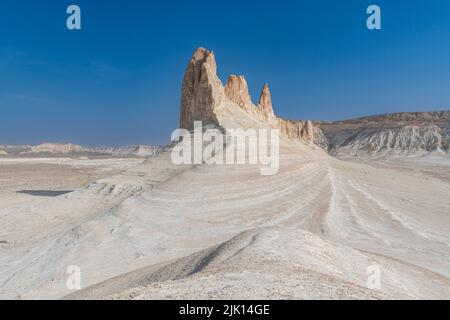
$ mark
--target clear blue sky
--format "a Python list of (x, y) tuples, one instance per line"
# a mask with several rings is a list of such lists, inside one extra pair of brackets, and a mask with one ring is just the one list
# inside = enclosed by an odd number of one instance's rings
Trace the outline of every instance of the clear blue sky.
[[(87, 145), (164, 144), (178, 124), (181, 81), (188, 60), (196, 47), (203, 46), (215, 51), (222, 82), (232, 73), (246, 75), (252, 95), (256, 101), (265, 80), (270, 84), (275, 109), (278, 115), (288, 118), (333, 120), (387, 112), (450, 109), (450, 0), (386, 1), (345, 0), (325, 1), (218, 1), (60, 0), (1, 0), (0, 9), (0, 144), (32, 144), (45, 141), (70, 142)], [(366, 7), (376, 3), (382, 8), (382, 31), (369, 31), (366, 27)], [(82, 8), (82, 31), (66, 30), (66, 7), (76, 3)]]

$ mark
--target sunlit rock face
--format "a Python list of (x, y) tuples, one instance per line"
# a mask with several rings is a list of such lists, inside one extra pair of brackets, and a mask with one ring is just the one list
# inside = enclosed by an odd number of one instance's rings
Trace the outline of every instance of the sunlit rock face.
[(227, 118), (236, 116), (225, 105), (242, 109), (258, 121), (262, 121), (274, 128), (279, 129), (282, 134), (290, 139), (303, 140), (303, 141), (312, 142), (314, 138), (314, 130), (312, 122), (299, 120), (286, 120), (277, 117), (273, 109), (272, 100), (269, 85), (265, 83), (259, 98), (257, 105), (253, 104), (246, 79), (241, 75), (230, 75), (227, 82), (224, 87), (217, 75), (217, 66), (213, 52), (203, 48), (197, 48), (188, 64), (184, 77), (182, 87), (181, 107), (180, 114), (180, 128), (192, 129), (194, 125), (194, 121), (201, 121), (221, 126), (221, 119)]
[(256, 110), (252, 102), (247, 83), (244, 76), (231, 75), (229, 78), (227, 83), (225, 87), (225, 93), (228, 98), (233, 102), (239, 105), (243, 109), (251, 113), (255, 114)]
[(336, 155), (386, 156), (391, 155), (433, 155), (437, 156), (449, 154), (450, 138), (450, 111), (438, 111), (434, 112), (419, 112), (387, 114), (333, 122), (316, 122), (315, 127), (323, 133), (321, 140), (317, 139), (315, 143), (325, 145), (330, 153)]
[(214, 53), (203, 48), (198, 48), (194, 53), (187, 67), (184, 77), (182, 87), (180, 122), (180, 128), (192, 129), (194, 121), (208, 121), (217, 122), (216, 113), (220, 111), (224, 97), (224, 89), (220, 80), (216, 74), (217, 69), (215, 60)]

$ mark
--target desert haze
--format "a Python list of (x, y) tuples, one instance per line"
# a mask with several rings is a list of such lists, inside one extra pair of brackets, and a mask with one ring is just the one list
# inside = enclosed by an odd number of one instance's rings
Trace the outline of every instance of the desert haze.
[[(172, 143), (163, 148), (144, 146), (91, 149), (69, 144), (44, 144), (37, 146), (0, 146), (0, 298), (9, 299), (416, 299), (450, 299), (450, 111), (392, 114), (334, 122), (282, 119), (275, 114), (268, 85), (264, 84), (258, 103), (254, 105), (243, 76), (231, 75), (224, 86), (217, 75), (217, 66), (213, 52), (199, 47), (188, 64), (183, 81), (180, 116), (180, 128), (192, 129), (194, 121), (202, 121), (210, 128), (279, 129), (280, 150), (278, 175), (262, 176), (258, 165), (175, 165), (171, 160)], [(68, 266), (78, 266), (81, 272), (82, 290), (70, 290), (67, 285)], [(368, 270), (375, 266), (380, 269), (380, 285), (376, 288), (368, 288)]]

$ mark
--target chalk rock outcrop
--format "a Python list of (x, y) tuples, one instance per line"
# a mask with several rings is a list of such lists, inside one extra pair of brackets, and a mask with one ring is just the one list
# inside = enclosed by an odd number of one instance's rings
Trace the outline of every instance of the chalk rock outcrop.
[(188, 65), (183, 79), (180, 116), (180, 128), (192, 129), (194, 125), (194, 121), (202, 121), (207, 124), (212, 123), (220, 126), (220, 118), (232, 117), (232, 115), (227, 113), (225, 105), (232, 105), (245, 111), (258, 121), (262, 121), (274, 128), (280, 129), (281, 133), (290, 139), (302, 140), (312, 142), (314, 137), (314, 130), (312, 122), (285, 120), (277, 117), (274, 112), (272, 104), (271, 94), (267, 83), (264, 84), (257, 107), (254, 105), (251, 98), (246, 80), (243, 76), (231, 75), (224, 88), (217, 74), (217, 67), (213, 52), (203, 48), (198, 48), (194, 53)]
[(274, 115), (272, 104), (270, 91), (267, 83), (265, 83), (262, 90), (259, 101), (258, 107), (258, 111), (264, 115), (267, 119), (271, 119)]
[(301, 134), (301, 138), (307, 141), (308, 141), (312, 142), (314, 138), (314, 129), (313, 124), (311, 121), (307, 121), (305, 125), (303, 126)]
[(397, 113), (373, 116), (334, 122), (316, 122), (316, 129), (324, 134), (320, 142), (315, 136), (315, 143), (319, 145), (324, 144), (332, 155), (370, 156), (427, 155), (450, 155), (450, 110), (445, 111), (425, 112)]
[(225, 87), (225, 94), (229, 99), (237, 104), (242, 108), (248, 112), (255, 113), (255, 108), (252, 102), (247, 83), (243, 76), (231, 75), (229, 78), (227, 83)]
[(280, 127), (281, 132), (285, 135), (291, 139), (296, 138), (301, 138), (301, 134), (303, 126), (303, 122), (301, 121), (296, 121), (281, 119), (279, 119)]
[(217, 68), (213, 52), (200, 47), (194, 53), (192, 58), (189, 63), (184, 76), (182, 88), (180, 124), (181, 128), (191, 129), (195, 121), (199, 120), (206, 121), (217, 122), (216, 114), (220, 111), (224, 97), (224, 89), (220, 80), (217, 76)]

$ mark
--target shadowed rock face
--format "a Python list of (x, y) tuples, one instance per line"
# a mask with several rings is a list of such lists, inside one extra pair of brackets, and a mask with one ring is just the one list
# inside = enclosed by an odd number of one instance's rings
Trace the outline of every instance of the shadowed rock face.
[(282, 134), (291, 139), (304, 140), (312, 143), (314, 135), (314, 129), (311, 121), (291, 120), (285, 120), (276, 116), (273, 110), (271, 95), (268, 84), (264, 84), (257, 107), (255, 106), (249, 93), (247, 82), (243, 76), (231, 75), (224, 88), (217, 74), (217, 67), (213, 52), (203, 48), (198, 48), (194, 53), (188, 65), (183, 79), (180, 118), (180, 128), (192, 129), (195, 121), (202, 121), (208, 123), (213, 123), (220, 126), (219, 115), (223, 117), (232, 117), (232, 115), (226, 113), (224, 104), (230, 104), (242, 109), (256, 119), (270, 124), (271, 127), (279, 129)]
[(307, 140), (305, 141), (310, 141), (312, 142), (314, 138), (314, 130), (313, 125), (311, 121), (307, 121), (305, 125), (303, 126), (301, 134), (302, 139)]

